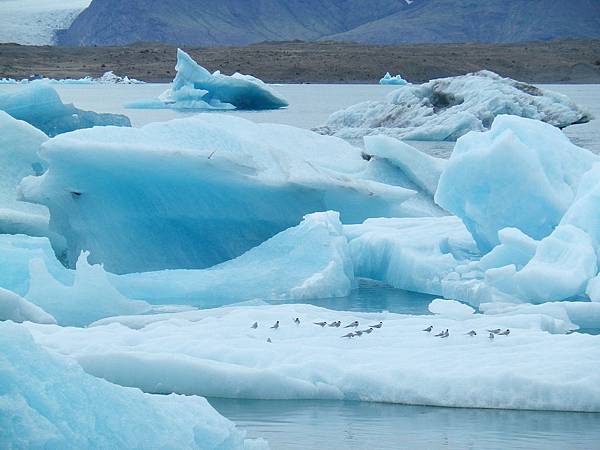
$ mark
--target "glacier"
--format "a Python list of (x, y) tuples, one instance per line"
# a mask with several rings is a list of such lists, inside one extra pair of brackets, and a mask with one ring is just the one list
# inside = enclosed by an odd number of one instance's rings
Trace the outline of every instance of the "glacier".
[(131, 127), (130, 120), (124, 115), (86, 111), (77, 108), (71, 104), (64, 104), (55, 89), (43, 81), (37, 81), (28, 84), (17, 91), (9, 93), (0, 93), (0, 109), (15, 118), (26, 122), (41, 130), (47, 135), (51, 137), (77, 129), (111, 125), (123, 127)]
[(189, 55), (179, 48), (177, 52), (176, 76), (170, 88), (162, 94), (156, 100), (140, 101), (128, 104), (129, 108), (167, 108), (183, 110), (229, 110), (233, 109), (244, 110), (263, 110), (284, 108), (288, 106), (288, 102), (261, 80), (252, 76), (236, 73), (230, 76), (224, 75), (217, 71), (212, 74), (193, 60)]
[(384, 76), (380, 79), (379, 84), (384, 85), (405, 85), (409, 83), (407, 81), (403, 79), (401, 75), (392, 76), (388, 71)]
[(515, 115), (542, 121), (561, 128), (591, 120), (591, 114), (578, 107), (566, 96), (503, 77), (489, 71), (482, 71), (460, 76), (433, 80), (421, 85), (408, 85), (389, 93), (385, 101), (370, 101), (358, 104), (332, 114), (324, 125), (315, 129), (319, 133), (347, 138), (359, 138), (366, 135), (383, 134), (410, 140), (453, 141), (470, 131), (482, 131), (490, 128), (496, 117), (503, 114)]
[[(416, 316), (388, 313), (368, 313), (333, 311), (308, 305), (240, 306), (179, 313), (106, 319), (87, 328), (65, 328), (54, 325), (26, 324), (37, 342), (50, 350), (75, 358), (87, 372), (124, 386), (134, 386), (151, 393), (178, 393), (220, 397), (258, 399), (333, 399), (443, 406), (600, 412), (599, 374), (596, 369), (600, 363), (599, 337), (576, 333), (565, 335), (571, 323), (540, 313), (489, 315), (463, 311), (458, 315), (456, 302), (440, 305), (436, 303), (434, 316)], [(344, 324), (357, 320), (360, 330), (383, 320), (382, 328), (352, 339), (340, 338), (346, 331), (329, 327), (321, 328), (312, 323), (339, 320)], [(498, 336), (491, 342), (486, 329), (511, 328), (510, 336)], [(450, 338), (440, 339), (422, 330), (431, 324), (435, 331), (449, 329)], [(477, 330), (477, 337), (467, 336), (469, 330)], [(270, 328), (278, 319), (281, 323), (277, 330)], [(255, 320), (259, 324), (255, 330), (250, 327)], [(301, 320), (299, 325), (292, 321), (297, 317)]]
[(80, 130), (58, 136), (42, 144), (40, 154), (48, 169), (42, 176), (25, 178), (19, 186), (24, 199), (46, 205), (50, 211), (50, 229), (67, 239), (67, 264), (72, 268), (83, 250), (89, 251), (91, 263), (103, 262), (108, 271), (120, 273), (186, 268), (206, 268), (238, 256), (281, 231), (298, 224), (304, 215), (317, 211), (339, 210), (342, 223), (360, 223), (369, 217), (395, 217), (403, 214), (403, 202), (416, 195), (416, 191), (378, 181), (359, 149), (338, 138), (321, 136), (310, 131), (282, 125), (258, 124), (237, 117), (209, 114), (200, 114), (189, 118), (150, 124), (140, 128), (108, 127)]
[(266, 441), (259, 440), (245, 440), (243, 432), (235, 428), (234, 424), (218, 414), (204, 398), (175, 395), (152, 395), (143, 393), (137, 389), (120, 387), (85, 373), (79, 365), (61, 356), (52, 354), (34, 342), (31, 335), (24, 326), (8, 322), (0, 322), (0, 424), (0, 447), (7, 448), (82, 449), (115, 448), (212, 449), (216, 450), (267, 449)]

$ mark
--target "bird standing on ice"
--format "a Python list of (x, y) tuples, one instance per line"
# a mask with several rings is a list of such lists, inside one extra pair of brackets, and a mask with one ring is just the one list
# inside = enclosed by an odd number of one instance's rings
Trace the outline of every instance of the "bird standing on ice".
[(297, 325), (300, 325), (300, 320), (298, 317), (294, 319), (294, 323)]
[(380, 321), (378, 324), (369, 326), (371, 328), (378, 328), (378, 329), (382, 327), (383, 323), (383, 322)]
[(443, 331), (435, 335), (435, 337), (443, 337), (445, 335), (445, 331)]
[(433, 325), (432, 327), (431, 325), (425, 329), (422, 330), (422, 331), (430, 333), (433, 329)]
[(341, 337), (343, 338), (352, 338), (356, 335), (352, 332), (351, 332), (347, 334), (343, 336)]
[(270, 328), (273, 329), (278, 329), (279, 327), (279, 321), (275, 321), (277, 322)]
[(336, 321), (331, 323), (327, 326), (332, 327), (336, 327), (336, 328), (341, 326), (341, 321)]
[(359, 323), (358, 321), (353, 321), (353, 322), (345, 326), (344, 328), (349, 328), (353, 327), (354, 328), (358, 327)]
[(493, 332), (490, 332), (489, 335), (489, 339), (492, 340), (493, 340), (495, 336)]
[(327, 325), (327, 322), (316, 322), (313, 324), (323, 327)]
[(474, 330), (472, 330), (467, 333), (466, 334), (472, 337), (477, 335), (476, 331)]
[(251, 327), (253, 329), (257, 329), (258, 327), (258, 323), (256, 322), (255, 321)]
[(361, 331), (364, 333), (369, 334), (373, 332), (375, 330), (372, 328), (368, 328), (368, 329)]
[(498, 335), (507, 336), (510, 334), (510, 330), (508, 329), (505, 330), (505, 331), (498, 333)]
[(501, 329), (493, 329), (491, 330), (486, 330), (490, 333), (495, 334), (499, 334), (501, 331)]

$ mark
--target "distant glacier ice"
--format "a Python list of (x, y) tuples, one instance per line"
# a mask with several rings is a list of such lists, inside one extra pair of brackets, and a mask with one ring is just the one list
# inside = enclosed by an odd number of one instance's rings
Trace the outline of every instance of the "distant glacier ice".
[(217, 71), (212, 74), (193, 60), (189, 55), (179, 48), (177, 54), (176, 76), (170, 88), (154, 100), (140, 101), (126, 105), (131, 108), (165, 108), (185, 110), (229, 110), (233, 109), (246, 110), (255, 110), (276, 109), (288, 106), (287, 101), (261, 80), (249, 75), (244, 75), (237, 72), (230, 76), (224, 75)]
[(566, 96), (500, 76), (490, 71), (481, 71), (467, 75), (433, 80), (421, 85), (408, 85), (390, 93), (385, 101), (371, 101), (358, 104), (332, 114), (324, 125), (315, 129), (320, 133), (347, 138), (358, 138), (366, 135), (384, 134), (399, 138), (413, 140), (453, 141), (470, 131), (481, 131), (489, 129), (497, 115), (507, 114), (540, 120), (560, 128), (589, 121), (592, 115), (577, 106)]

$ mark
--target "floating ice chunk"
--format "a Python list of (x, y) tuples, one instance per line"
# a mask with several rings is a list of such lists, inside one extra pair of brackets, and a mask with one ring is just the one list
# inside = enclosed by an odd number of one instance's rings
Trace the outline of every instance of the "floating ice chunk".
[(64, 78), (66, 79), (38, 78), (34, 80), (25, 79), (17, 80), (10, 78), (4, 78), (0, 79), (0, 84), (27, 84), (36, 81), (42, 81), (51, 84), (128, 84), (143, 84), (146, 82), (124, 76), (115, 75), (113, 71), (107, 71), (100, 77), (96, 78), (89, 76), (78, 79)]
[(155, 303), (178, 303), (209, 307), (258, 298), (263, 299), (308, 299), (347, 296), (355, 284), (352, 264), (347, 243), (337, 212), (308, 214), (300, 225), (283, 231), (260, 245), (235, 259), (204, 270), (174, 270), (111, 276), (110, 280), (126, 297), (143, 299)]
[(374, 279), (387, 283), (394, 287), (412, 291), (438, 295), (442, 294), (441, 280), (466, 260), (477, 255), (477, 249), (470, 235), (460, 220), (455, 217), (429, 218), (368, 219), (362, 224), (345, 226), (345, 231), (348, 238), (356, 276)]
[(324, 134), (332, 134), (346, 138), (355, 138), (373, 134), (386, 134), (399, 138), (417, 140), (455, 140), (470, 131), (481, 131), (489, 129), (496, 117), (505, 113), (543, 121), (560, 128), (573, 124), (588, 122), (592, 116), (579, 108), (566, 96), (502, 77), (490, 71), (482, 71), (462, 76), (432, 80), (422, 85), (408, 85), (390, 93), (385, 101), (378, 102), (372, 101), (358, 104), (332, 114), (324, 126), (316, 130)]
[(388, 71), (382, 79), (380, 79), (379, 84), (384, 85), (405, 85), (409, 82), (403, 79), (401, 75), (392, 76)]
[(131, 300), (125, 297), (110, 284), (106, 273), (100, 265), (90, 265), (87, 261), (87, 254), (82, 253), (77, 263), (72, 284), (64, 284), (53, 277), (48, 271), (43, 260), (35, 259), (30, 262), (29, 289), (25, 297), (29, 301), (41, 307), (53, 315), (60, 325), (83, 326), (102, 318), (116, 315), (145, 313), (150, 311), (150, 305), (143, 301)]
[(89, 111), (80, 110), (71, 104), (63, 104), (57, 92), (47, 83), (36, 81), (15, 92), (0, 94), (0, 110), (5, 111), (14, 118), (25, 121), (39, 129), (51, 137), (63, 133), (83, 128), (89, 128), (95, 126), (113, 125), (123, 127), (130, 127), (131, 123), (127, 117), (122, 115), (106, 113), (101, 114)]
[(472, 307), (454, 300), (439, 299), (435, 299), (428, 306), (429, 311), (437, 315), (456, 320), (462, 320), (471, 318), (475, 311)]
[(490, 131), (483, 133), (471, 133), (458, 140), (445, 170), (441, 175), (434, 201), (462, 219), (482, 250), (486, 252), (499, 243), (497, 232), (506, 227), (516, 227), (529, 236), (538, 240), (550, 234), (574, 199), (581, 176), (599, 159), (594, 154), (572, 144), (560, 130), (538, 121), (511, 116), (499, 116), (494, 122)]
[[(565, 332), (569, 323), (541, 314), (492, 315), (472, 314), (458, 321), (442, 316), (410, 316), (388, 313), (378, 314), (332, 311), (308, 305), (280, 305), (206, 310), (175, 314), (146, 316), (146, 325), (140, 328), (140, 317), (108, 319), (90, 328), (63, 328), (50, 325), (26, 324), (40, 344), (77, 359), (86, 371), (119, 384), (139, 387), (147, 392), (196, 394), (221, 397), (259, 399), (339, 399), (444, 406), (581, 411), (600, 411), (599, 373), (600, 355), (599, 337), (579, 334), (550, 334), (542, 330)], [(383, 320), (383, 327), (357, 338), (341, 339), (340, 329), (316, 327), (313, 322), (322, 321), (360, 322), (359, 329)], [(500, 336), (490, 343), (486, 329), (511, 329), (510, 336)], [(432, 324), (435, 331), (449, 329), (449, 337), (441, 340), (422, 330)], [(466, 335), (470, 329), (479, 332), (474, 338)], [(281, 322), (278, 330), (269, 328), (277, 320)], [(256, 331), (249, 327), (254, 321), (259, 322)], [(293, 322), (295, 316), (302, 320), (299, 326)], [(135, 326), (127, 327), (130, 318)]]
[(437, 189), (439, 179), (447, 164), (447, 160), (433, 157), (401, 141), (385, 136), (366, 136), (364, 139), (366, 151), (369, 155), (388, 160), (395, 166), (402, 170), (406, 177), (420, 189), (433, 197)]
[(177, 55), (176, 76), (170, 89), (164, 92), (157, 100), (136, 102), (127, 106), (131, 108), (161, 108), (184, 109), (231, 109), (252, 110), (275, 109), (286, 107), (288, 103), (266, 84), (259, 79), (252, 76), (236, 73), (230, 76), (224, 75), (217, 71), (212, 74), (198, 64), (186, 53), (178, 48)]
[(28, 321), (46, 324), (55, 324), (56, 320), (42, 309), (16, 294), (10, 291), (0, 288), (0, 321), (9, 320), (16, 322), (21, 322)]
[(401, 214), (402, 203), (415, 195), (415, 191), (369, 179), (369, 163), (361, 157), (361, 151), (340, 139), (321, 136), (310, 131), (282, 125), (258, 124), (236, 117), (210, 114), (200, 114), (189, 118), (147, 125), (141, 128), (94, 128), (61, 135), (43, 144), (41, 154), (50, 167), (41, 177), (24, 179), (20, 188), (25, 198), (48, 206), (51, 213), (51, 229), (66, 238), (68, 246), (68, 261), (71, 268), (83, 249), (91, 252), (90, 261), (104, 263), (107, 270), (119, 273), (158, 270), (166, 268), (205, 268), (236, 257), (281, 231), (298, 224), (304, 215), (317, 211), (338, 210), (344, 223), (360, 223), (368, 217), (393, 217)]
[(234, 424), (218, 414), (203, 398), (174, 395), (160, 396), (145, 394), (136, 389), (124, 388), (86, 374), (78, 365), (61, 357), (52, 355), (35, 343), (23, 326), (5, 322), (0, 324), (0, 427), (0, 448), (76, 448), (80, 449), (115, 448), (212, 449), (224, 450), (267, 448), (266, 442), (244, 440), (244, 434), (235, 428)]

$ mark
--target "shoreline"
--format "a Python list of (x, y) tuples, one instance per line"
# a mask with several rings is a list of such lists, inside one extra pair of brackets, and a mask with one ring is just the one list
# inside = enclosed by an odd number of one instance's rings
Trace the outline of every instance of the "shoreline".
[[(331, 42), (274, 42), (232, 47), (182, 47), (198, 62), (211, 71), (219, 70), (227, 74), (239, 72), (252, 75), (272, 84), (375, 84), (385, 73), (400, 74), (411, 82), (420, 83), (435, 78), (459, 75), (484, 68), (521, 81), (539, 84), (600, 84), (600, 40), (563, 40), (558, 41), (511, 44), (435, 44), (371, 45)], [(0, 44), (0, 78), (23, 79), (37, 73), (54, 79), (69, 78), (97, 77), (108, 71), (148, 82), (171, 82), (175, 74), (176, 46), (151, 43), (139, 43), (125, 46), (93, 47), (29, 46), (14, 44)]]

